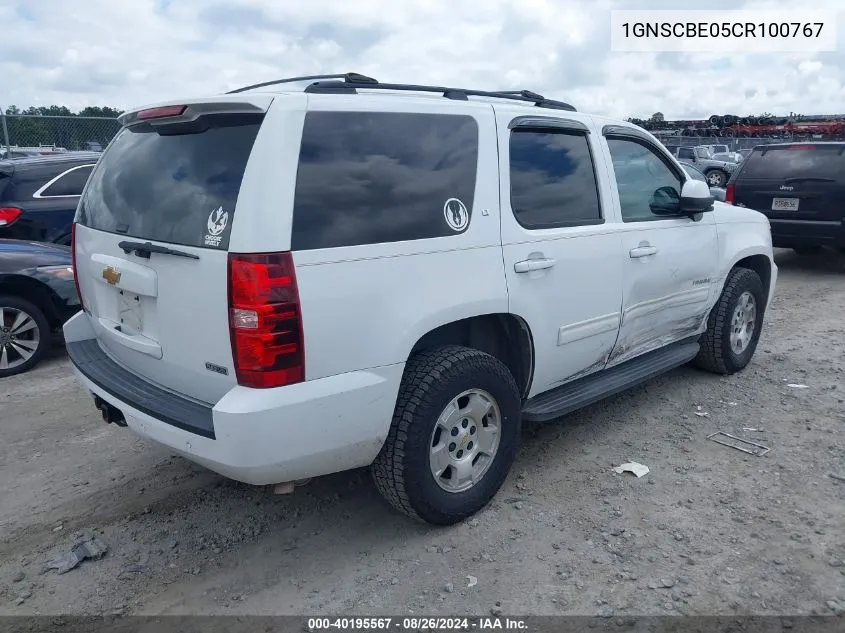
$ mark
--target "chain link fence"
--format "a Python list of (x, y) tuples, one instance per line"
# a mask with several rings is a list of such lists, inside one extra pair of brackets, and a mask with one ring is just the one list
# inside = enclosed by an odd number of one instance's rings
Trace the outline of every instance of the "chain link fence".
[(5, 114), (0, 109), (0, 156), (26, 155), (32, 153), (48, 153), (68, 151), (102, 151), (121, 128), (116, 118), (77, 116), (53, 116), (10, 114)]
[(726, 137), (702, 136), (692, 136), (657, 134), (657, 138), (665, 145), (670, 146), (682, 146), (686, 147), (690, 146), (709, 145), (726, 145), (729, 151), (733, 152), (744, 149), (751, 149), (759, 145), (765, 145), (775, 143), (783, 143), (798, 139), (788, 139), (781, 137), (746, 138)]

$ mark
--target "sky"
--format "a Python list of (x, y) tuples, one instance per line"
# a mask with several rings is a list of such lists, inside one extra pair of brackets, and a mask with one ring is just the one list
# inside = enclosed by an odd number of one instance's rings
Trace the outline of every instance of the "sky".
[(573, 104), (581, 111), (623, 118), (646, 118), (659, 110), (668, 119), (708, 117), (712, 114), (839, 113), (845, 111), (845, 4), (838, 0), (814, 0), (811, 6), (836, 10), (840, 6), (837, 51), (822, 53), (671, 53), (622, 53), (610, 51), (610, 9), (707, 9), (715, 14), (724, 9), (756, 10), (762, 18), (773, 9), (801, 10), (794, 0), (502, 0), (76, 0), (3, 0), (0, 4), (0, 107), (64, 105), (75, 111), (91, 104), (127, 108), (179, 97), (206, 96), (251, 83), (304, 74), (359, 72), (387, 82), (440, 84), (483, 89), (529, 89)]

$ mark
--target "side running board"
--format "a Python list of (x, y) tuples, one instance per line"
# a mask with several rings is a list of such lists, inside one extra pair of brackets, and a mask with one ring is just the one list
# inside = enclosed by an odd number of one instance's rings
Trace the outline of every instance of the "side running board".
[(675, 344), (630, 360), (618, 366), (586, 376), (533, 397), (525, 403), (522, 414), (523, 420), (529, 422), (547, 422), (619, 393), (656, 377), (666, 372), (689, 362), (699, 353), (699, 343), (686, 341)]

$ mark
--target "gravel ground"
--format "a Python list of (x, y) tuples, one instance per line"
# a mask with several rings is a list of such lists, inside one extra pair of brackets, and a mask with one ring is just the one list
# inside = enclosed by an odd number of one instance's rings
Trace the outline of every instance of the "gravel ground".
[[(377, 495), (365, 470), (322, 478), (288, 496), (229, 482), (99, 419), (87, 394), (77, 385), (61, 352), (28, 374), (3, 380), (0, 415), (5, 440), (0, 447), (0, 615), (29, 614), (486, 614), (502, 612), (515, 615), (826, 614), (845, 609), (845, 399), (843, 324), (845, 309), (845, 259), (835, 254), (805, 259), (786, 251), (777, 253), (782, 276), (755, 360), (743, 373), (726, 379), (684, 368), (527, 435), (512, 474), (493, 503), (469, 522), (442, 530), (418, 524), (394, 513)], [(64, 552), (82, 535), (95, 535), (110, 548), (107, 555), (64, 574), (42, 571), (43, 563)], [(767, 456), (752, 456), (706, 439), (715, 430), (739, 435), (770, 446)], [(641, 478), (615, 474), (610, 468), (630, 459), (647, 465), (652, 471)]]

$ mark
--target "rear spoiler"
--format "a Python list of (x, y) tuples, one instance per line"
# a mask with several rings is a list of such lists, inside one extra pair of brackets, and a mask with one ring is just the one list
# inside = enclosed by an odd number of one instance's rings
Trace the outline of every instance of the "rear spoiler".
[(251, 102), (225, 100), (216, 102), (210, 101), (183, 104), (171, 104), (152, 106), (124, 113), (118, 117), (118, 122), (123, 126), (129, 126), (140, 123), (162, 124), (187, 123), (193, 122), (201, 116), (212, 114), (264, 114), (267, 108)]

